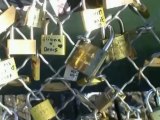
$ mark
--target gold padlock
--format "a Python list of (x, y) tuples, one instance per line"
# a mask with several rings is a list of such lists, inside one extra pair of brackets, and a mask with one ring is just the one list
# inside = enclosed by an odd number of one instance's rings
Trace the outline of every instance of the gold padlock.
[(13, 6), (10, 7), (4, 12), (0, 15), (0, 24), (1, 22), (0, 27), (0, 33), (5, 32), (3, 31), (7, 31), (5, 30), (10, 27), (15, 21), (16, 13), (16, 8)]
[(32, 70), (32, 76), (35, 81), (41, 80), (40, 79), (40, 60), (39, 56), (35, 55), (33, 55), (32, 58), (32, 66), (31, 64)]
[(101, 7), (102, 8), (90, 9), (86, 9), (85, 0), (83, 0), (82, 6), (83, 4), (83, 9), (84, 9), (81, 13), (82, 18), (85, 30), (87, 31), (91, 31), (105, 26), (106, 22), (103, 8)]
[(55, 110), (53, 108), (49, 100), (48, 99), (35, 106), (31, 108), (31, 114), (34, 120), (47, 120), (51, 119), (56, 116)]
[(25, 40), (21, 39), (15, 39), (14, 36), (14, 27), (11, 28), (10, 38), (11, 39), (7, 40), (7, 45), (8, 51), (10, 55), (22, 55), (26, 54), (24, 55), (32, 54), (36, 54), (36, 40), (31, 39), (29, 40), (30, 39)]
[(2, 85), (10, 82), (18, 78), (18, 74), (14, 58), (8, 58), (10, 59), (5, 59), (7, 60), (0, 61), (0, 66), (1, 70), (0, 68), (0, 75), (1, 73), (0, 78), (0, 84), (2, 84)]
[[(148, 60), (145, 60), (145, 62), (144, 65), (148, 65), (149, 67), (160, 67), (160, 58), (153, 58), (152, 62), (151, 63)], [(150, 64), (149, 63), (150, 63)], [(148, 64), (149, 64), (149, 65)]]
[[(24, 25), (26, 25), (30, 27), (35, 27), (40, 28), (44, 25), (45, 15), (45, 10), (44, 12), (42, 8), (38, 9), (40, 8), (36, 8), (36, 1), (33, 1), (32, 5), (30, 6), (27, 12), (26, 17), (24, 23)], [(42, 4), (45, 5), (47, 4)]]
[(48, 31), (49, 19), (46, 23), (44, 31), (44, 35), (41, 36), (41, 53), (47, 55), (65, 55), (66, 51), (66, 41), (65, 37), (62, 33), (63, 27), (62, 28), (62, 23), (59, 23), (59, 35), (48, 35)]

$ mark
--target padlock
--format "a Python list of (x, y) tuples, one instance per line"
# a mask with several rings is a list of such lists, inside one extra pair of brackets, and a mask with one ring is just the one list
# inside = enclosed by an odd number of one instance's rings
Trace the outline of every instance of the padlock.
[(106, 22), (103, 8), (102, 7), (93, 9), (86, 9), (85, 0), (83, 0), (82, 6), (83, 4), (83, 9), (84, 9), (81, 13), (82, 18), (84, 27), (86, 31), (91, 31), (105, 26), (106, 24)]
[(136, 8), (141, 15), (145, 18), (149, 18), (150, 16), (149, 10), (148, 9), (145, 5), (140, 2), (140, 0), (133, 0), (133, 4), (132, 2), (131, 6)]
[[(45, 17), (45, 10), (44, 12), (42, 8), (38, 9), (40, 8), (36, 8), (36, 1), (33, 1), (32, 5), (30, 6), (26, 14), (25, 21), (24, 20), (24, 25), (27, 25), (29, 27), (35, 27), (40, 28), (44, 25)], [(46, 5), (44, 2), (43, 6)]]
[[(123, 24), (122, 20), (120, 19), (121, 18), (117, 19), (121, 29), (120, 32), (121, 30), (121, 34), (116, 34), (114, 39), (109, 49), (108, 48), (108, 52), (106, 56), (106, 61), (108, 62), (118, 60), (123, 59), (129, 56), (129, 57), (134, 58), (135, 58), (136, 54), (135, 50), (131, 45), (127, 39), (125, 37), (124, 31)], [(106, 41), (104, 38), (103, 43), (106, 43), (107, 40)]]
[(14, 58), (10, 58), (2, 61), (0, 61), (0, 66), (1, 70), (0, 68), (0, 75), (1, 73), (0, 78), (0, 84), (2, 85), (10, 82), (18, 78), (18, 74)]
[(12, 27), (11, 29), (10, 38), (11, 39), (7, 40), (7, 45), (8, 51), (10, 55), (25, 55), (36, 54), (36, 40), (30, 39), (25, 40), (21, 39), (15, 39), (14, 36), (14, 28)]
[(32, 66), (31, 64), (32, 70), (32, 76), (35, 81), (41, 80), (40, 79), (40, 59), (38, 55), (33, 55), (32, 58)]
[[(24, 75), (19, 75), (19, 78), (17, 79), (22, 79), (23, 81), (24, 83), (25, 81), (25, 84), (29, 85), (31, 82), (30, 78), (28, 76)], [(17, 86), (15, 87), (19, 86), (19, 87), (24, 85), (20, 82), (20, 81), (16, 79), (16, 80), (9, 82), (8, 85), (13, 86)]]
[[(103, 48), (104, 49), (101, 49), (96, 46), (95, 46), (88, 42), (87, 41), (79, 40), (75, 46), (66, 60), (65, 63), (75, 69), (90, 77), (91, 77), (95, 76), (105, 60), (106, 56), (106, 52), (111, 44), (112, 43), (114, 34), (113, 29), (110, 29), (112, 34), (110, 37), (109, 41), (107, 42)], [(111, 25), (110, 27), (112, 28)]]
[(160, 106), (158, 106), (155, 108), (153, 110), (149, 102), (149, 98), (150, 98), (153, 93), (154, 95), (154, 91), (152, 90), (150, 90), (147, 95), (146, 99), (145, 100), (146, 105), (148, 109), (150, 118), (152, 119), (150, 120), (160, 120)]
[[(148, 67), (160, 67), (160, 58), (153, 58), (152, 62), (151, 63), (148, 60), (145, 60), (144, 65), (148, 65)], [(150, 63), (150, 64), (149, 63)], [(149, 64), (149, 65), (148, 64)]]
[(4, 30), (5, 32), (7, 28), (8, 28), (13, 24), (14, 24), (16, 16), (16, 8), (13, 6), (10, 7), (0, 15), (0, 24), (1, 22), (0, 27), (0, 33), (4, 32)]
[[(55, 117), (56, 115), (55, 111), (52, 106), (49, 100), (48, 99), (44, 100), (44, 96), (41, 94), (40, 96), (43, 98), (32, 98), (30, 97), (31, 93), (30, 92), (27, 96), (27, 101), (29, 108), (30, 106), (30, 111), (32, 116), (34, 120), (49, 120)], [(38, 101), (36, 100), (41, 101), (41, 100), (43, 101), (38, 104), (32, 107), (31, 103), (29, 102)]]
[(122, 6), (125, 5), (127, 5), (133, 3), (133, 0), (103, 0), (103, 6), (105, 9), (109, 9)]
[(113, 102), (116, 98), (115, 97), (118, 91), (119, 93), (118, 92), (117, 99), (118, 100), (124, 100), (125, 98), (125, 94), (123, 92), (119, 92), (119, 90), (116, 88), (110, 89), (112, 88), (107, 88), (104, 93), (103, 93), (98, 97), (97, 98), (95, 102), (95, 106), (97, 107), (98, 111), (102, 113), (103, 112), (108, 108), (112, 106)]
[(79, 73), (78, 71), (69, 66), (66, 66), (65, 72), (64, 75), (64, 79), (66, 80), (73, 81), (77, 81), (77, 80)]
[(65, 55), (66, 49), (66, 41), (65, 37), (62, 33), (63, 27), (62, 28), (62, 23), (59, 22), (58, 24), (59, 26), (59, 35), (48, 35), (48, 30), (49, 20), (48, 20), (45, 25), (44, 33), (45, 34), (41, 36), (41, 53), (47, 55)]

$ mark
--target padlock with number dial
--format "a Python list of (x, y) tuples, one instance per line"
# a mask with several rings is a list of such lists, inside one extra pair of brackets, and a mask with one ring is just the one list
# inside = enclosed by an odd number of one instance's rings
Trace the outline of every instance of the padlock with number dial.
[[(44, 95), (43, 97), (42, 93), (39, 93), (41, 98), (37, 97), (38, 98), (33, 98), (32, 99), (31, 94), (30, 92), (27, 96), (27, 103), (30, 109), (31, 114), (34, 120), (49, 120), (55, 117), (56, 115), (55, 111), (52, 106), (49, 99), (46, 99), (45, 101)], [(41, 102), (34, 106), (31, 105), (31, 102), (35, 102), (37, 101), (41, 101)]]
[(32, 69), (32, 76), (35, 81), (41, 80), (40, 79), (40, 59), (38, 55), (33, 55), (32, 57), (32, 61), (31, 65)]
[(63, 30), (62, 23), (60, 22), (58, 23), (59, 27), (59, 34), (55, 35), (52, 34), (48, 35), (48, 26), (50, 22), (49, 23), (49, 19), (46, 23), (44, 31), (44, 35), (41, 36), (41, 53), (45, 55), (65, 55), (66, 51), (66, 40), (64, 35), (63, 34)]
[[(27, 25), (29, 27), (35, 27), (40, 28), (44, 25), (45, 17), (45, 10), (44, 12), (42, 8), (38, 8), (36, 6), (36, 0), (33, 0), (33, 2), (31, 6), (29, 8), (26, 14), (26, 19), (25, 17), (24, 25)], [(42, 6), (43, 6), (43, 8), (46, 8), (46, 2), (44, 2)]]
[[(135, 50), (134, 49), (129, 42), (125, 37), (124, 30), (124, 26), (122, 20), (119, 18), (117, 19), (121, 29), (120, 32), (121, 30), (121, 34), (116, 34), (114, 39), (112, 43), (110, 49), (109, 47), (108, 52), (106, 56), (106, 61), (108, 62), (122, 59), (128, 57), (128, 56), (132, 58), (135, 58), (136, 54)], [(107, 40), (105, 39), (104, 38), (103, 43), (106, 43)]]
[(159, 105), (153, 109), (152, 108), (149, 101), (150, 97), (154, 94), (156, 93), (152, 90), (150, 90), (147, 95), (146, 99), (145, 100), (146, 105), (149, 112), (149, 117), (150, 115), (151, 120), (159, 120), (160, 118), (160, 105)]
[(79, 40), (73, 49), (65, 62), (66, 64), (71, 66), (73, 68), (90, 77), (95, 76), (105, 60), (106, 56), (106, 52), (110, 46), (113, 40), (114, 36), (114, 32), (111, 26), (109, 26), (112, 34), (111, 35), (109, 40), (102, 49), (101, 49), (96, 46), (92, 45), (89, 41), (85, 40)]
[(5, 32), (3, 31), (7, 31), (5, 30), (10, 27), (10, 26), (14, 24), (16, 17), (16, 8), (13, 6), (10, 7), (0, 15), (0, 24), (1, 22), (0, 27), (0, 33)]
[(14, 31), (14, 27), (11, 28), (10, 38), (11, 39), (7, 40), (7, 45), (8, 51), (10, 55), (27, 55), (36, 54), (36, 40), (33, 39), (35, 38), (27, 39), (15, 39)]
[(81, 14), (85, 30), (87, 31), (91, 31), (105, 26), (106, 22), (103, 8), (102, 7), (93, 9), (86, 9), (85, 0), (83, 0), (83, 1), (82, 5), (84, 10), (81, 12)]

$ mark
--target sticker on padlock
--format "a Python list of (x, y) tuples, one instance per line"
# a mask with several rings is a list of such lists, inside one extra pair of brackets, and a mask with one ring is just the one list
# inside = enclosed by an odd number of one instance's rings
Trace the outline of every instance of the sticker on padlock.
[(0, 78), (0, 84), (5, 84), (14, 80), (18, 78), (18, 75), (16, 66), (14, 58), (11, 58), (0, 62), (0, 66), (1, 70), (0, 68), (0, 75), (1, 73)]
[(64, 75), (64, 79), (72, 81), (77, 81), (77, 80), (79, 73), (78, 71), (69, 66), (66, 66), (65, 72)]
[(48, 99), (35, 106), (31, 108), (31, 114), (34, 120), (47, 120), (51, 119), (56, 116), (56, 114), (49, 100)]
[[(160, 58), (153, 58), (152, 62), (151, 63), (148, 60), (145, 60), (145, 62), (144, 65), (148, 65), (149, 67), (160, 67)], [(150, 64), (149, 63), (150, 63)], [(149, 64), (149, 65), (148, 64)]]
[(90, 9), (86, 9), (85, 2), (84, 4), (85, 0), (84, 0), (82, 4), (83, 4), (84, 7), (82, 8), (84, 9), (81, 13), (82, 18), (85, 30), (87, 31), (91, 31), (105, 26), (106, 24), (106, 22), (103, 8), (101, 7), (102, 8)]
[(66, 41), (65, 37), (62, 33), (62, 25), (63, 24), (59, 23), (60, 27), (60, 34), (58, 35), (48, 35), (48, 27), (49, 21), (47, 21), (45, 27), (44, 31), (44, 35), (41, 36), (41, 53), (47, 55), (65, 55), (66, 49)]
[[(14, 36), (14, 27), (11, 28), (10, 38), (11, 39), (7, 40), (7, 45), (8, 51), (10, 55), (25, 55), (36, 54), (36, 40), (32, 39), (34, 38), (28, 39), (15, 39)], [(32, 30), (31, 31), (32, 33)]]
[(111, 33), (112, 33), (109, 40), (102, 49), (98, 48), (98, 47), (91, 44), (86, 41), (79, 40), (73, 49), (68, 57), (65, 62), (66, 64), (71, 66), (73, 68), (90, 77), (95, 76), (105, 60), (106, 52), (111, 44), (113, 40), (114, 33), (112, 27), (110, 26)]
[(125, 5), (127, 5), (133, 3), (133, 0), (103, 0), (103, 5), (105, 9), (109, 9), (122, 6)]
[(8, 8), (5, 12), (0, 15), (0, 24), (1, 22), (0, 27), (0, 33), (5, 32), (3, 31), (7, 31), (5, 30), (10, 27), (15, 21), (16, 13), (16, 8), (13, 6), (12, 6)]
[(26, 25), (30, 27), (34, 27), (41, 28), (44, 24), (44, 19), (45, 13), (42, 9), (36, 8), (36, 5), (33, 5), (28, 9), (24, 23), (24, 25)]
[(32, 76), (35, 81), (41, 80), (40, 79), (40, 60), (39, 56), (35, 55), (33, 56), (32, 57), (32, 66), (31, 64), (32, 70)]

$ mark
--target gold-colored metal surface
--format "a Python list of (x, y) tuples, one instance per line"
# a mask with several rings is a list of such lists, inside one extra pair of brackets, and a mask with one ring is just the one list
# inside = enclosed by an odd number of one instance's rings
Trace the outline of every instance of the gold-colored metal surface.
[(42, 35), (41, 40), (41, 53), (47, 55), (65, 55), (66, 51), (66, 40), (64, 35)]
[(36, 54), (36, 40), (26, 40), (17, 39), (13, 40), (8, 40), (7, 42), (7, 46), (9, 51), (8, 51), (10, 55), (21, 55), (32, 54)]
[[(153, 58), (153, 61), (150, 63), (150, 61), (147, 61), (146, 59), (144, 65), (148, 65), (149, 67), (160, 67), (160, 58)], [(149, 63), (150, 63), (150, 64)], [(149, 64), (149, 65), (148, 64)]]
[(99, 78), (100, 79), (96, 78), (89, 79), (85, 78), (82, 78), (84, 79), (77, 80), (77, 84), (80, 86), (86, 85), (89, 86), (93, 86), (98, 84), (104, 81), (102, 80)]
[(41, 80), (40, 79), (40, 58), (38, 56), (34, 55), (32, 57), (32, 66), (31, 64), (32, 68), (32, 76), (35, 81)]
[(0, 33), (5, 32), (3, 31), (7, 31), (5, 30), (10, 27), (15, 21), (16, 13), (16, 8), (13, 6), (10, 7), (0, 15), (0, 24), (1, 22), (0, 27)]

